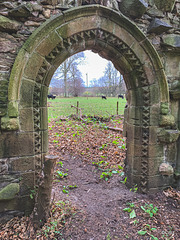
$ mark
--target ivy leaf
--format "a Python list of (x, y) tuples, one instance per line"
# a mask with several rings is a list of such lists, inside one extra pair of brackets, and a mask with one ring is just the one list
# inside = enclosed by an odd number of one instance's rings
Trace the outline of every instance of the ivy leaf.
[(132, 210), (131, 214), (130, 212), (130, 218), (135, 218), (136, 216), (135, 210)]
[(138, 234), (140, 235), (144, 235), (148, 232), (146, 231), (140, 230), (142, 231), (138, 231)]
[(130, 212), (131, 210), (131, 208), (124, 208), (123, 211), (125, 211)]

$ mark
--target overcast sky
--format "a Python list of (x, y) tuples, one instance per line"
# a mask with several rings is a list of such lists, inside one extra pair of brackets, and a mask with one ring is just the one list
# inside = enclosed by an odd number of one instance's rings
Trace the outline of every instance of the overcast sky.
[(88, 86), (90, 82), (93, 78), (98, 79), (104, 75), (104, 71), (106, 66), (108, 62), (106, 59), (104, 59), (97, 54), (96, 54), (91, 51), (84, 51), (85, 57), (86, 57), (85, 62), (83, 65), (79, 65), (78, 67), (82, 74), (83, 79), (86, 85), (86, 73), (88, 77)]

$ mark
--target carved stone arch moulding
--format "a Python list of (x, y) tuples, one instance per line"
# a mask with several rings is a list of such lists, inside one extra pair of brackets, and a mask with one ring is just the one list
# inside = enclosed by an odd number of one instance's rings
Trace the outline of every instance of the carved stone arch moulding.
[[(150, 126), (150, 117), (151, 107), (154, 103), (160, 107), (161, 102), (168, 103), (169, 99), (168, 92), (167, 83), (158, 54), (140, 30), (132, 23), (121, 14), (101, 6), (79, 7), (83, 10), (77, 13), (77, 9), (69, 10), (65, 14), (50, 20), (38, 29), (28, 40), (23, 47), (18, 56), (10, 78), (9, 99), (10, 102), (16, 102), (20, 101), (20, 108), (24, 106), (21, 104), (22, 88), (23, 83), (27, 81), (32, 90), (32, 99), (33, 117), (34, 122), (32, 131), (34, 132), (35, 160), (35, 170), (37, 174), (41, 170), (44, 150), (43, 130), (42, 121), (42, 108), (45, 106), (44, 89), (48, 87), (51, 77), (59, 64), (75, 53), (89, 49), (93, 50), (109, 58), (117, 67), (121, 68), (121, 63), (124, 63), (124, 73), (130, 76), (136, 75), (136, 84), (132, 83), (130, 77), (128, 77), (128, 87), (133, 91), (138, 90), (142, 100), (141, 105), (136, 107), (141, 109), (141, 117), (138, 126), (141, 129), (139, 138), (141, 146), (140, 155), (140, 169), (138, 173), (138, 178), (140, 177), (140, 188), (143, 193), (148, 192), (149, 156)], [(151, 93), (155, 88), (157, 92), (156, 102), (152, 102)], [(111, 48), (118, 54), (111, 56), (106, 52), (106, 48)], [(29, 70), (34, 67), (34, 72)], [(85, 25), (85, 19), (88, 23)], [(131, 38), (134, 41), (130, 42)], [(109, 17), (107, 20), (107, 13)], [(137, 182), (131, 181), (135, 184)]]
[[(143, 86), (142, 96), (143, 94), (142, 125), (142, 147), (141, 170), (141, 190), (143, 193), (147, 192), (147, 186), (148, 182), (147, 178), (148, 168), (148, 155), (149, 133), (149, 128), (150, 106), (150, 92), (146, 75), (142, 64), (138, 58), (127, 44), (122, 41), (112, 34), (108, 32), (101, 29), (93, 29), (91, 30), (83, 31), (73, 35), (70, 37), (65, 39), (52, 50), (45, 59), (42, 65), (39, 70), (36, 80), (33, 97), (34, 118), (35, 144), (35, 153), (38, 154), (40, 153), (42, 138), (41, 140), (40, 127), (40, 102), (41, 84), (43, 84), (46, 78), (47, 72), (47, 62), (53, 65), (53, 62), (56, 58), (65, 49), (73, 48), (73, 45), (79, 45), (81, 41), (95, 40), (99, 40), (113, 46), (119, 53), (123, 55), (132, 67), (138, 76), (139, 85)], [(40, 158), (36, 162), (37, 165), (36, 170), (39, 166)]]

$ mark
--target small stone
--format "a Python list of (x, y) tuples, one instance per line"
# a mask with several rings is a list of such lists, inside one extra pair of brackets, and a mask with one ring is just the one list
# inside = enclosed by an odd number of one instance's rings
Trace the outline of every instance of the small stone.
[(46, 18), (50, 18), (51, 13), (50, 9), (46, 9), (48, 10), (43, 10), (43, 14), (45, 17)]
[(147, 12), (148, 15), (152, 17), (157, 17), (161, 18), (165, 16), (164, 15), (163, 12), (153, 6), (153, 7), (148, 9)]
[(162, 163), (159, 167), (159, 171), (162, 175), (167, 176), (173, 175), (174, 171), (173, 167), (168, 163)]
[(17, 46), (16, 42), (14, 42), (4, 38), (0, 38), (0, 52), (5, 53), (9, 52), (14, 53), (16, 52)]
[(161, 19), (155, 18), (151, 21), (151, 22), (147, 30), (148, 33), (153, 33), (160, 34), (169, 30), (170, 29), (172, 29), (172, 26), (163, 21), (159, 20)]
[(40, 5), (36, 3), (32, 4), (32, 7), (34, 11), (38, 11), (39, 12), (43, 10), (43, 7)]
[(29, 21), (27, 21), (23, 24), (26, 26), (32, 26), (37, 27), (41, 25), (41, 23), (39, 22)]

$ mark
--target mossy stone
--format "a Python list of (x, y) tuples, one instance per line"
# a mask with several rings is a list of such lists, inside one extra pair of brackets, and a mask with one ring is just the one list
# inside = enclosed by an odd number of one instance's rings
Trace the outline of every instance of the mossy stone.
[(9, 102), (8, 107), (8, 113), (9, 117), (17, 117), (18, 115), (18, 103), (16, 102)]
[(4, 130), (12, 131), (20, 129), (19, 128), (19, 119), (16, 118), (2, 117), (1, 122), (1, 129)]
[(14, 197), (15, 199), (16, 194), (19, 193), (20, 188), (18, 183), (12, 183), (3, 188), (0, 192), (0, 201), (9, 200), (13, 199)]

